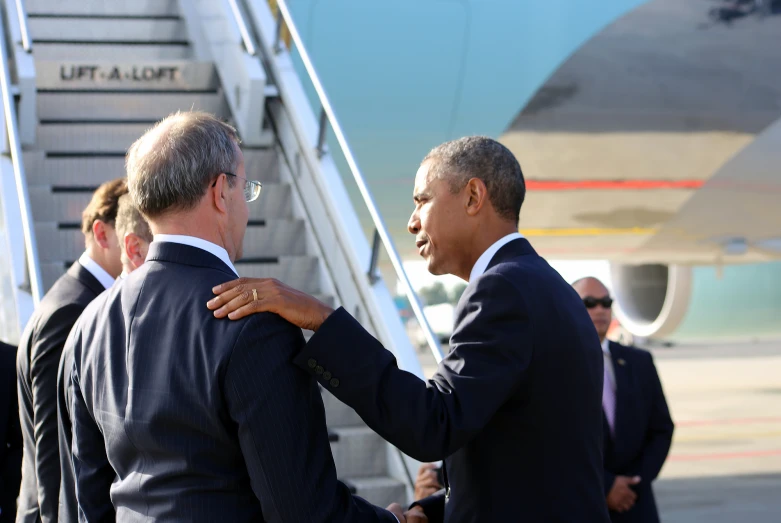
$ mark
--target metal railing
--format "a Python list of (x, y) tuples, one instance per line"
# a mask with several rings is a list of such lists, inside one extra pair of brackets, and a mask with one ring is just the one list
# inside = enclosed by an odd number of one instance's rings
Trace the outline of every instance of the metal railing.
[[(20, 208), (28, 274), (34, 304), (37, 306), (43, 295), (43, 288), (38, 259), (38, 252), (34, 234), (32, 214), (25, 172), (23, 164), (21, 146), (18, 131), (18, 125), (15, 102), (13, 94), (8, 59), (9, 54), (4, 38), (0, 38), (0, 87), (4, 114), (7, 132), (8, 150), (12, 162)], [(23, 41), (26, 33), (26, 27), (22, 27)], [(0, 26), (5, 30), (5, 25), (0, 19)], [(17, 10), (21, 4), (21, 0), (17, 0)], [(20, 13), (20, 23), (22, 17)]]
[(380, 243), (384, 246), (392, 265), (408, 299), (418, 322), (424, 334), (429, 347), (437, 363), (443, 359), (443, 353), (438, 339), (428, 323), (417, 295), (414, 290), (390, 235), (350, 147), (321, 81), (316, 71), (296, 25), (291, 16), (286, 0), (276, 0), (278, 12), (276, 38), (274, 49), (277, 54), (285, 49), (281, 42), (282, 26), (286, 28), (314, 87), (321, 105), (318, 137), (315, 149), (319, 158), (326, 154), (325, 143), (329, 122), (375, 226), (370, 263), (367, 276), (372, 285), (377, 281), (377, 265)]
[(29, 33), (28, 23), (26, 9), (24, 5), (24, 0), (15, 0), (16, 9), (19, 22), (19, 26), (21, 37), (21, 42), (24, 52), (31, 53), (33, 48), (31, 39)]
[(257, 56), (257, 48), (252, 38), (245, 18), (237, 1), (238, 0), (228, 0), (232, 13), (237, 24), (240, 35), (245, 49), (250, 56)]

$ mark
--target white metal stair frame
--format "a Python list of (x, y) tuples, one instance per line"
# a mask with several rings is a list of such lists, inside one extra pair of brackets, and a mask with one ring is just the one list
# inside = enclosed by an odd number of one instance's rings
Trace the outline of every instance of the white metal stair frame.
[(25, 13), (16, 9), (21, 3), (4, 0), (0, 14), (0, 29), (3, 40), (0, 44), (0, 83), (2, 87), (3, 121), (1, 135), (3, 149), (0, 158), (0, 249), (6, 254), (0, 258), (0, 290), (4, 299), (0, 308), (0, 336), (12, 343), (17, 343), (23, 329), (43, 293), (41, 278), (37, 262), (37, 250), (22, 154), (22, 144), (33, 142), (35, 129), (35, 70), (32, 58), (28, 52), (31, 48), (26, 34)]

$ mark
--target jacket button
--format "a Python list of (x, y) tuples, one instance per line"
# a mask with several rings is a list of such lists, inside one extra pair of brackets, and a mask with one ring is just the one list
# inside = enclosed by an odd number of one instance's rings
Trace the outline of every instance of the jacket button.
[(309, 359), (307, 363), (309, 368), (314, 369), (317, 365), (317, 363), (315, 359)]
[(318, 365), (315, 369), (316, 374), (320, 375), (323, 374), (324, 370), (324, 368), (323, 367)]
[(339, 386), (340, 382), (338, 378), (332, 378), (330, 381), (330, 385), (334, 388), (336, 388)]
[(323, 379), (327, 381), (331, 379), (332, 378), (332, 374), (328, 371), (325, 371), (322, 375)]

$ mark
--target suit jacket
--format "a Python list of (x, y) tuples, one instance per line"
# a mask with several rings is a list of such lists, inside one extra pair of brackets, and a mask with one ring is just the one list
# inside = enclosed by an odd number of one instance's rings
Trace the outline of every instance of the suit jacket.
[(615, 435), (611, 434), (607, 421), (603, 416), (605, 439), (605, 469), (604, 478), (605, 495), (610, 492), (616, 475), (640, 476), (643, 481), (634, 488), (638, 496), (634, 507), (625, 513), (610, 512), (611, 520), (618, 523), (659, 523), (659, 518), (651, 483), (658, 475), (667, 457), (671, 444), (674, 428), (657, 371), (650, 353), (633, 347), (627, 347), (611, 341), (609, 345), (616, 383)]
[(15, 521), (16, 515), (16, 501), (19, 493), (21, 478), (22, 440), (18, 408), (16, 378), (16, 347), (0, 342), (0, 511), (0, 523), (11, 523)]
[(607, 522), (608, 516), (602, 489), (603, 479), (601, 404), (603, 365), (600, 343), (583, 304), (572, 288), (538, 255), (524, 238), (507, 243), (495, 254), (484, 274), (470, 281), (458, 305), (450, 352), (427, 383), (397, 368), (395, 359), (342, 308), (332, 314), (295, 358), (296, 364), (307, 370), (342, 401), (353, 407), (369, 426), (401, 450), (420, 461), (445, 460), (445, 494), (421, 502), (427, 512), (444, 509), (444, 521), (451, 523), (507, 521), (528, 522)]
[(204, 250), (180, 244), (152, 242), (146, 263), (108, 291), (104, 306), (88, 311), (73, 338), (72, 401), (73, 461), (80, 514), (88, 521), (165, 521), (374, 522), (396, 523), (392, 514), (350, 494), (348, 487), (338, 482), (329, 443), (322, 400), (316, 382), (291, 364), (292, 354), (305, 343), (301, 331), (274, 314), (258, 314), (240, 321), (219, 320), (205, 307), (215, 285), (234, 279), (236, 275), (220, 259)]
[(63, 276), (58, 279), (35, 310), (22, 335), (17, 358), (17, 371), (19, 406), (24, 448), (22, 470), (22, 482), (18, 511), (19, 523), (56, 522), (60, 487), (60, 471), (57, 412), (57, 372), (63, 346), (72, 327), (86, 306), (105, 289), (99, 281), (79, 263), (75, 262)]

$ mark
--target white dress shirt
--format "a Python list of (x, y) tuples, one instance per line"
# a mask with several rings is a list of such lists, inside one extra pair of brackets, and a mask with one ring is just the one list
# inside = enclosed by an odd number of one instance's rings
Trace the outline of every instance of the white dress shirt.
[(182, 244), (198, 248), (206, 251), (221, 259), (238, 277), (238, 274), (226, 250), (222, 247), (206, 240), (192, 236), (182, 235), (160, 234), (155, 234), (153, 238), (153, 242), (168, 242)]
[(469, 280), (470, 282), (484, 273), (495, 254), (505, 245), (511, 241), (523, 238), (521, 234), (516, 232), (507, 235), (497, 241), (488, 248), (478, 259), (472, 269)]
[(105, 289), (111, 288), (115, 280), (112, 276), (88, 255), (85, 251), (78, 260), (80, 264), (98, 280)]
[(605, 371), (608, 375), (613, 390), (615, 393), (616, 387), (615, 373), (612, 360), (612, 356), (609, 347), (609, 341), (606, 337), (601, 344), (604, 360), (604, 367)]

